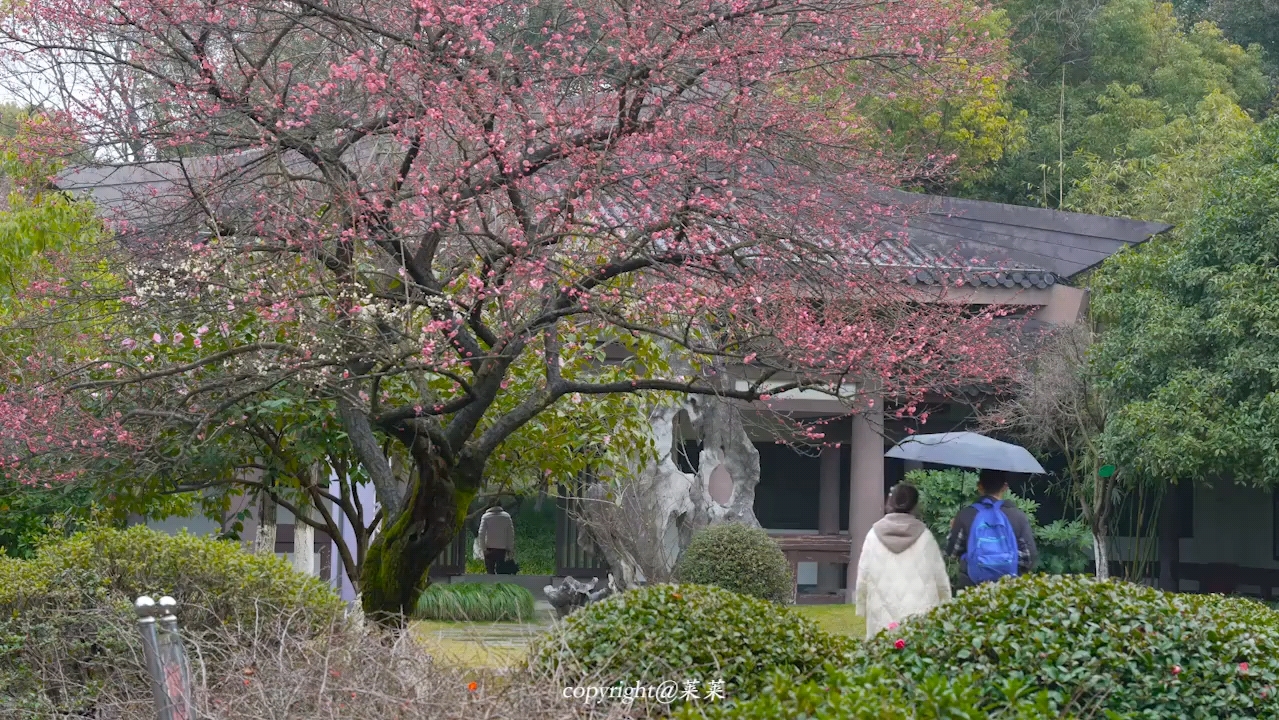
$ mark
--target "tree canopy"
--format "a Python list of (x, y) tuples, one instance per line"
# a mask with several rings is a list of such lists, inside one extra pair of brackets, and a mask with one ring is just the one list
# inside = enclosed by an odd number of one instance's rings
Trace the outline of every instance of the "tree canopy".
[[(1014, 107), (1027, 113), (1025, 145), (999, 162), (988, 177), (958, 188), (968, 196), (1005, 202), (1094, 211), (1112, 208), (1089, 206), (1117, 163), (1129, 175), (1133, 166), (1158, 161), (1169, 150), (1163, 142), (1170, 134), (1185, 144), (1187, 128), (1206, 116), (1248, 115), (1256, 119), (1268, 107), (1274, 92), (1261, 48), (1235, 45), (1210, 20), (1188, 24), (1178, 19), (1170, 5), (1147, 0), (1106, 0), (1102, 2), (1049, 4), (1018, 0), (1003, 3), (1012, 24), (1012, 42), (1026, 78), (1014, 84), (1010, 97)], [(1083, 182), (1090, 188), (1078, 198), (1073, 190)]]
[[(915, 290), (879, 259), (880, 219), (892, 213), (869, 189), (946, 171), (937, 158), (868, 140), (853, 117), (884, 88), (906, 88), (917, 98), (940, 97), (996, 49), (967, 4), (938, 0), (868, 4), (831, 0), (800, 6), (763, 0), (743, 4), (644, 2), (413, 3), (133, 0), (105, 8), (57, 0), (32, 0), (0, 23), (0, 37), (33, 65), (92, 87), (67, 107), (104, 162), (128, 157), (167, 161), (112, 206), (121, 233), (37, 292), (48, 329), (73, 323), (87, 338), (82, 353), (34, 355), (8, 405), (48, 396), (38, 436), (18, 423), (7, 427), (6, 467), (23, 473), (34, 444), (40, 457), (76, 459), (90, 416), (93, 452), (166, 458), (176, 466), (253, 423), (285, 421), (289, 412), (334, 420), (387, 515), (365, 558), (361, 586), (366, 610), (397, 613), (413, 605), (429, 562), (450, 542), (470, 501), (497, 468), (528, 466), (520, 449), (558, 437), (579, 465), (627, 456), (612, 431), (640, 392), (693, 392), (761, 402), (789, 388), (816, 387), (853, 401), (877, 401), (868, 388), (909, 408), (923, 393), (998, 379), (1010, 361), (988, 330), (998, 314), (946, 301), (946, 289)], [(746, 387), (725, 380), (729, 362), (751, 367)], [(395, 459), (406, 459), (413, 472), (396, 476)]]
[(1122, 403), (1108, 420), (1103, 439), (1109, 457), (1122, 458), (1126, 471), (1148, 481), (1236, 481), (1270, 486), (1279, 481), (1279, 261), (1279, 123), (1273, 119), (1260, 126), (1238, 155), (1213, 179), (1204, 205), (1182, 235), (1159, 239), (1113, 258), (1096, 276), (1094, 308), (1105, 329), (1094, 355), (1106, 390)]

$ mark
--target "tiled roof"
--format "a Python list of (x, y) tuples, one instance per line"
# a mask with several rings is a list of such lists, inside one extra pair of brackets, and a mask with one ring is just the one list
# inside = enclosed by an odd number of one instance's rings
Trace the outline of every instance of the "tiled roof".
[[(897, 209), (892, 217), (876, 218), (875, 234), (881, 237), (866, 259), (878, 267), (902, 269), (901, 279), (911, 284), (1017, 288), (1048, 288), (1092, 268), (1124, 247), (1138, 244), (1170, 228), (1167, 224), (1016, 206), (988, 202), (885, 190), (875, 193), (874, 202)], [(56, 181), (63, 190), (88, 192), (101, 208), (123, 214), (136, 228), (171, 221), (175, 204), (164, 200), (185, 198), (184, 175), (205, 175), (216, 165), (253, 165), (256, 153), (185, 161), (185, 167), (174, 161), (110, 167), (77, 167), (64, 172)], [(229, 203), (243, 193), (207, 193), (205, 202)]]
[(1172, 227), (1166, 224), (954, 198), (922, 195), (890, 190), (879, 193), (879, 202), (902, 209), (898, 216), (882, 220), (885, 230), (907, 235), (905, 241), (886, 237), (878, 248), (884, 263), (920, 270), (908, 274), (908, 282), (930, 284), (961, 281), (970, 286), (1045, 288), (1089, 270), (1124, 247), (1138, 244)]

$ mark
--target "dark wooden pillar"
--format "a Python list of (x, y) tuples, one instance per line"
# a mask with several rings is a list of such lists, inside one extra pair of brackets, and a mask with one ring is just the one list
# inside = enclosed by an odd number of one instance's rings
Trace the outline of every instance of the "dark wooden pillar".
[[(821, 449), (820, 462), (818, 520), (818, 532), (824, 535), (838, 535), (840, 530), (840, 447), (826, 446)], [(838, 592), (840, 567), (835, 563), (823, 562), (818, 564), (817, 593), (829, 594)]]
[(1176, 486), (1168, 486), (1165, 491), (1159, 514), (1158, 538), (1159, 568), (1159, 589), (1174, 592), (1179, 591), (1179, 580), (1177, 568), (1179, 562), (1180, 522), (1180, 506), (1179, 499), (1180, 489)]

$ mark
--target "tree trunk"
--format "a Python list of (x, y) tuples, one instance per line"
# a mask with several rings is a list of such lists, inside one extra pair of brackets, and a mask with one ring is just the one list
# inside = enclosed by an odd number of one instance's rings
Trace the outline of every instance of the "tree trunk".
[(274, 555), (277, 535), (277, 503), (269, 494), (264, 492), (260, 497), (257, 527), (254, 545), (254, 553), (262, 555)]
[(1109, 566), (1109, 555), (1108, 537), (1103, 530), (1093, 529), (1092, 533), (1094, 548), (1094, 558), (1096, 565), (1096, 579), (1102, 581), (1110, 579)]
[(424, 455), (416, 459), (418, 473), (408, 490), (402, 512), (373, 539), (367, 551), (361, 575), (360, 591), (365, 615), (384, 625), (399, 626), (415, 606), (426, 585), (428, 569), (434, 559), (447, 549), (462, 526), (464, 516), (476, 491), (459, 489), (446, 462), (437, 455)]
[(297, 506), (299, 516), (295, 518), (294, 527), (294, 541), (293, 568), (300, 573), (310, 576), (316, 575), (314, 557), (314, 528), (310, 525), (303, 522), (304, 517), (308, 519), (312, 515), (310, 498), (304, 498)]

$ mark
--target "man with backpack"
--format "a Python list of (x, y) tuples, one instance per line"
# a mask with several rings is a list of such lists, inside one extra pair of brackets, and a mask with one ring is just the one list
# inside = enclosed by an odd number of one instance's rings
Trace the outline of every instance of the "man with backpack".
[(1005, 471), (982, 470), (977, 486), (983, 496), (975, 503), (960, 510), (953, 521), (946, 549), (948, 555), (959, 558), (959, 575), (955, 587), (960, 588), (997, 580), (1002, 577), (1026, 574), (1036, 567), (1038, 556), (1030, 522), (1026, 515), (1010, 503), (1002, 500), (1008, 489), (1008, 475)]

